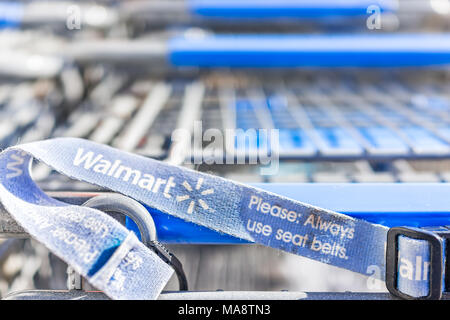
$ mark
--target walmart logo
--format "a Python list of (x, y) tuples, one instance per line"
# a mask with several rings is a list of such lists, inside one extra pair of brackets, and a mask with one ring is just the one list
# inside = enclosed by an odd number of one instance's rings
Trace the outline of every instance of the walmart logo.
[[(187, 214), (192, 214), (195, 206), (197, 202), (199, 206), (200, 206), (205, 210), (214, 211), (209, 206), (207, 202), (201, 198), (195, 200), (190, 197), (193, 195), (194, 189), (186, 180), (182, 184), (188, 193), (186, 194), (175, 197), (177, 202), (182, 202), (190, 200), (189, 205), (187, 209)], [(195, 187), (195, 193), (201, 190), (204, 179), (201, 177), (199, 177)], [(210, 188), (202, 191), (200, 193), (203, 197), (214, 193), (214, 189)]]

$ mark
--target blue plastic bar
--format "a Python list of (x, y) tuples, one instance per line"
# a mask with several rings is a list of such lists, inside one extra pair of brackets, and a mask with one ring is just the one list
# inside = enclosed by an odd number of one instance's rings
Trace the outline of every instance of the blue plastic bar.
[(5, 2), (0, 2), (0, 29), (5, 28), (15, 28), (20, 25), (22, 20), (23, 6), (22, 4), (14, 1), (9, 1)]
[[(264, 183), (251, 185), (307, 203), (339, 212), (358, 218), (387, 226), (437, 226), (450, 225), (450, 183), (403, 184), (399, 183), (361, 184), (342, 184), (308, 183), (292, 184)], [(245, 242), (184, 221), (149, 208), (151, 214), (156, 224), (159, 240), (168, 243), (206, 243), (210, 244), (243, 243)], [(133, 229), (132, 223), (128, 223), (128, 228)]]
[(292, 18), (311, 19), (335, 17), (349, 17), (368, 16), (368, 8), (372, 5), (378, 5), (380, 12), (395, 11), (396, 7), (396, 2), (392, 0), (290, 0), (188, 0), (187, 5), (191, 14), (202, 17), (220, 19), (256, 19), (279, 18)]
[(450, 34), (379, 34), (375, 35), (224, 35), (206, 36), (202, 38), (193, 38), (177, 37), (169, 40), (169, 61), (174, 66), (181, 67), (185, 66), (210, 67), (239, 67), (264, 68), (321, 67), (418, 67), (450, 65)]

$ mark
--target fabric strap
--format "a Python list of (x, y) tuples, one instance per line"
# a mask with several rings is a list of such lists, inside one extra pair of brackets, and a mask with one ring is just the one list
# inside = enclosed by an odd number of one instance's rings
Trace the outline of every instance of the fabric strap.
[[(69, 264), (95, 286), (114, 299), (153, 299), (157, 297), (173, 273), (172, 269), (154, 253), (137, 240), (133, 233), (105, 214), (97, 210), (63, 203), (47, 196), (33, 181), (30, 175), (30, 169), (33, 157), (45, 163), (66, 176), (93, 184), (123, 194), (160, 211), (199, 225), (243, 239), (268, 246), (380, 279), (385, 281), (387, 228), (335, 212), (283, 197), (260, 189), (122, 151), (86, 140), (73, 138), (58, 138), (10, 147), (0, 154), (0, 200), (13, 217), (36, 239)], [(414, 260), (421, 256), (421, 263), (427, 263), (428, 244), (424, 241), (409, 240), (404, 237), (399, 242), (399, 256)], [(426, 296), (427, 278), (424, 270), (419, 278), (414, 270), (413, 278), (407, 282), (399, 281), (399, 288), (412, 296)], [(399, 276), (410, 275), (399, 263)]]

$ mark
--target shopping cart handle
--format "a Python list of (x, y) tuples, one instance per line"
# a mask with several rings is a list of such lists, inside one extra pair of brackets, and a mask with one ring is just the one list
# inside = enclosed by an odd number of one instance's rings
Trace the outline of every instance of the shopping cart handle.
[(396, 1), (392, 0), (187, 0), (187, 7), (191, 14), (205, 18), (247, 19), (284, 18), (293, 18), (310, 19), (334, 17), (348, 17), (363, 16), (368, 14), (367, 9), (373, 5), (377, 5), (381, 13), (395, 11), (396, 7)]
[(6, 2), (0, 2), (0, 29), (5, 28), (16, 28), (21, 24), (23, 11), (23, 4), (11, 1)]
[(195, 38), (177, 37), (169, 40), (168, 49), (169, 61), (173, 66), (222, 67), (288, 68), (297, 67), (406, 67), (439, 66), (450, 64), (450, 34), (409, 34), (403, 35), (379, 34), (377, 35), (233, 35), (225, 35), (207, 36)]

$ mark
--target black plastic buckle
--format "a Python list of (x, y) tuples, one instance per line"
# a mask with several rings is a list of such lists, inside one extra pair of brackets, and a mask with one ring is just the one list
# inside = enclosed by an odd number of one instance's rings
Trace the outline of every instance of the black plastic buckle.
[(170, 265), (174, 270), (177, 276), (179, 284), (179, 291), (188, 291), (188, 284), (186, 276), (181, 263), (174, 254), (168, 251), (166, 247), (162, 245), (159, 241), (155, 240), (151, 240), (149, 244), (150, 248), (166, 263)]
[[(445, 272), (443, 265), (444, 249), (443, 241), (447, 240), (450, 236), (450, 231), (430, 231), (423, 229), (404, 227), (396, 227), (389, 229), (387, 236), (386, 267), (386, 286), (390, 293), (401, 298), (411, 300), (439, 300), (442, 296), (442, 286)], [(429, 269), (430, 273), (429, 278), (430, 280), (429, 295), (421, 297), (415, 297), (402, 293), (397, 289), (398, 263), (398, 236), (405, 236), (409, 238), (428, 241), (430, 248), (430, 264)]]

